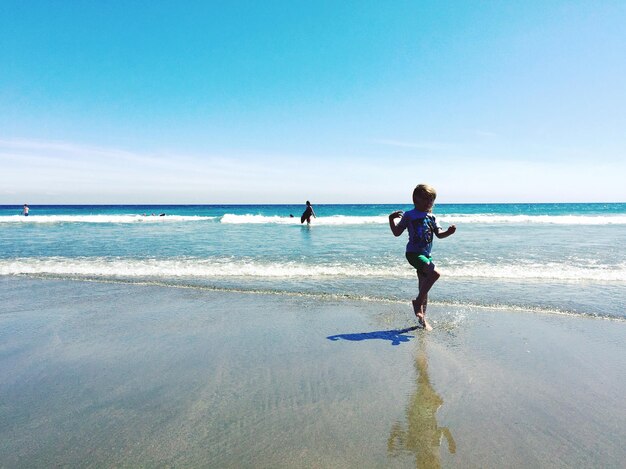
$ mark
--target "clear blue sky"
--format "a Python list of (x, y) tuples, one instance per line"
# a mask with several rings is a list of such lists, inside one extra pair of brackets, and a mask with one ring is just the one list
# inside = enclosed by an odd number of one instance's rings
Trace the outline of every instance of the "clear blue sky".
[(425, 181), (438, 188), (440, 202), (511, 202), (626, 201), (626, 1), (342, 1), (203, 1), (171, 2), (149, 1), (4, 1), (0, 2), (0, 203), (300, 203), (307, 199), (317, 203), (409, 202), (413, 185)]

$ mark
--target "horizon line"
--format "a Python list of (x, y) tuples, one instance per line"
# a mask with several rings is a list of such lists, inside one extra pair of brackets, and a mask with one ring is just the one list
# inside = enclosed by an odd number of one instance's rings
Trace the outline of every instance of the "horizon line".
[[(304, 202), (282, 203), (85, 203), (81, 204), (71, 203), (54, 203), (50, 204), (30, 203), (19, 203), (8, 204), (0, 203), (0, 207), (23, 207), (23, 205), (44, 207), (55, 206), (66, 206), (70, 207), (91, 206), (273, 206), (296, 205), (304, 205)], [(626, 204), (624, 201), (597, 201), (593, 202), (585, 201), (570, 201), (566, 202), (444, 202), (435, 204), (435, 206), (448, 205), (544, 205), (557, 204), (561, 205), (572, 204)], [(412, 205), (411, 202), (406, 203), (400, 202), (377, 202), (355, 203), (344, 202), (340, 203), (330, 202), (311, 204), (316, 206), (337, 205)]]

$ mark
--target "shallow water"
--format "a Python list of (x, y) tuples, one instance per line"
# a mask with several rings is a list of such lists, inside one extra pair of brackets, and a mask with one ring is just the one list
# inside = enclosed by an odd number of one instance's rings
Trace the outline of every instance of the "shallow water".
[(429, 313), (436, 329), (429, 334), (411, 328), (413, 324), (407, 305), (297, 296), (245, 294), (152, 286), (8, 278), (0, 279), (0, 396), (0, 467), (427, 467), (618, 467), (624, 457), (624, 345), (625, 323), (580, 317), (562, 317), (468, 307), (431, 306)]
[[(395, 239), (388, 228), (387, 214), (396, 209), (410, 209), (401, 205), (315, 205), (317, 216), (310, 227), (299, 223), (300, 206), (278, 205), (250, 206), (33, 206), (29, 217), (18, 216), (19, 207), (0, 207), (0, 276), (18, 275), (201, 286), (210, 288), (333, 295), (404, 301), (416, 295), (417, 286), (414, 272), (404, 259), (405, 235)], [(626, 245), (626, 204), (463, 204), (435, 206), (435, 213), (444, 227), (454, 222), (458, 228), (456, 235), (435, 242), (433, 254), (442, 277), (432, 290), (431, 303), (448, 304), (492, 305), (617, 318), (626, 318), (626, 251), (620, 247)]]

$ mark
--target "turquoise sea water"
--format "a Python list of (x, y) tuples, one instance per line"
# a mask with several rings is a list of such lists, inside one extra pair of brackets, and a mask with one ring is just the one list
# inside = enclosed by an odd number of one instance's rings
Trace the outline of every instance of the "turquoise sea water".
[[(30, 217), (22, 217), (20, 206), (0, 206), (0, 276), (27, 276), (80, 279), (265, 292), (277, 294), (301, 294), (316, 297), (334, 295), (361, 298), (368, 301), (396, 301), (406, 303), (418, 293), (415, 274), (403, 257), (407, 234), (395, 239), (388, 228), (387, 215), (394, 210), (409, 210), (411, 205), (314, 205), (317, 216), (310, 226), (301, 225), (299, 218), (303, 205), (31, 206)], [(464, 304), (532, 309), (541, 312), (557, 312), (626, 319), (626, 204), (436, 204), (434, 212), (442, 225), (457, 224), (457, 234), (434, 243), (433, 256), (443, 276), (431, 290), (430, 301), (441, 304)]]

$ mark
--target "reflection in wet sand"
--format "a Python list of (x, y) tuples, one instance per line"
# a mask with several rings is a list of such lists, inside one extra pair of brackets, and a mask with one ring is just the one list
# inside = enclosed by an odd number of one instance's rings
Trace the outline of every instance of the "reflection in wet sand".
[(446, 438), (449, 451), (454, 454), (456, 450), (456, 444), (448, 427), (439, 427), (436, 418), (436, 412), (443, 403), (443, 399), (439, 396), (430, 384), (427, 367), (427, 357), (425, 349), (425, 341), (422, 337), (415, 363), (417, 374), (417, 389), (413, 394), (407, 407), (406, 427), (400, 422), (396, 422), (392, 427), (388, 442), (388, 454), (393, 457), (410, 451), (416, 455), (416, 468), (440, 468), (439, 452), (442, 436)]

